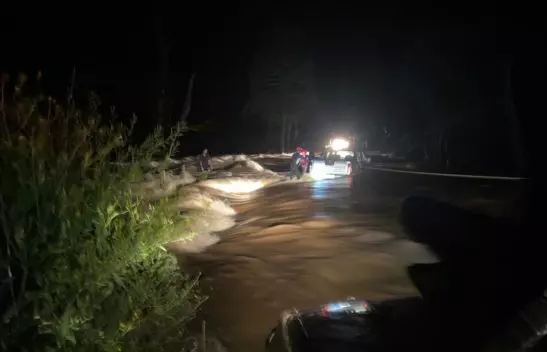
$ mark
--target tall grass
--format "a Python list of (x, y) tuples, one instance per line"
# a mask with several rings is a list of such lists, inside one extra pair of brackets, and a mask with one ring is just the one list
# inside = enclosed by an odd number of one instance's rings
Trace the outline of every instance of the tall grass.
[(162, 249), (162, 244), (172, 239), (174, 226), (184, 220), (164, 200), (151, 203), (133, 193), (131, 186), (142, 181), (142, 167), (159, 154), (167, 157), (175, 151), (178, 139), (185, 130), (180, 123), (167, 137), (158, 129), (139, 147), (127, 144), (135, 121), (127, 125), (118, 122), (114, 110), (103, 120), (99, 99), (91, 93), (87, 106), (79, 110), (71, 98), (61, 104), (47, 96), (25, 93), (28, 86), (26, 77), (22, 75), (11, 85), (4, 75), (1, 82), (0, 126), (0, 250), (2, 289), (0, 293), (0, 313), (3, 317), (0, 332), (0, 349), (12, 351), (109, 351), (131, 350), (158, 351), (183, 335), (185, 322), (191, 318), (202, 299), (196, 292), (196, 280), (183, 275), (178, 268), (176, 260)]

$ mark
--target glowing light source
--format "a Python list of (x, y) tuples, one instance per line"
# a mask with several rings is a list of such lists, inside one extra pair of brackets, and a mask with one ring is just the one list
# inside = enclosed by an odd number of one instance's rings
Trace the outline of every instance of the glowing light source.
[(336, 151), (341, 150), (347, 149), (349, 146), (349, 141), (345, 140), (347, 139), (340, 138), (336, 138), (332, 140), (330, 145), (332, 149)]

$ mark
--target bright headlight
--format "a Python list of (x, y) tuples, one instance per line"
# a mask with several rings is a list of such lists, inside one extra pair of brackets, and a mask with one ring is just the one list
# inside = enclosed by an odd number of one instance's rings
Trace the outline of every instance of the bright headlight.
[(334, 150), (343, 150), (348, 148), (349, 146), (349, 141), (346, 140), (341, 138), (335, 138), (337, 139), (333, 139), (331, 143), (331, 148)]

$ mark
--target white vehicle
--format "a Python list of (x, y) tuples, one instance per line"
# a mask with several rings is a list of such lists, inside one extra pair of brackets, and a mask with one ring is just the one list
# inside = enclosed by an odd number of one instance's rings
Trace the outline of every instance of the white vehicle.
[(317, 179), (342, 176), (348, 176), (353, 174), (359, 170), (361, 163), (365, 160), (365, 156), (363, 152), (357, 152), (354, 147), (355, 145), (355, 141), (348, 138), (343, 138), (340, 137), (331, 139), (328, 145), (326, 145), (324, 151), (319, 156), (315, 156), (312, 160), (310, 171), (311, 176)]

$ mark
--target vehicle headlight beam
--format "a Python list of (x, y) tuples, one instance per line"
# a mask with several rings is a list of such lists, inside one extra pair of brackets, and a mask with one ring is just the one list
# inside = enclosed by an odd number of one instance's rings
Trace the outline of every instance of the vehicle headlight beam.
[(349, 147), (349, 141), (345, 139), (341, 138), (336, 138), (332, 140), (331, 144), (331, 148), (336, 151), (341, 150), (348, 149)]

